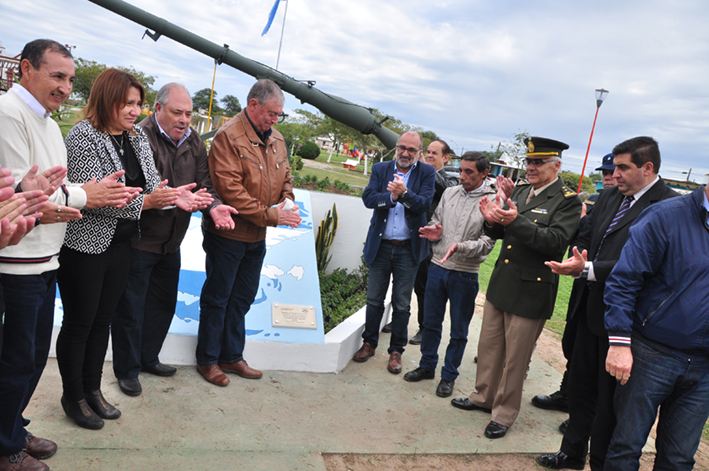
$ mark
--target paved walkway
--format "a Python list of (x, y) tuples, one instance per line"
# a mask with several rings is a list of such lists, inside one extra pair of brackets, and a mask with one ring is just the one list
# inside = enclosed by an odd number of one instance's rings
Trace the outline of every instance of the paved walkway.
[[(525, 388), (521, 414), (504, 439), (490, 440), (482, 435), (490, 416), (481, 412), (467, 412), (452, 408), (449, 400), (434, 395), (438, 380), (409, 383), (386, 371), (389, 334), (381, 334), (381, 346), (374, 357), (364, 364), (350, 363), (338, 375), (265, 371), (262, 380), (247, 380), (231, 375), (231, 384), (223, 389), (205, 382), (192, 367), (180, 367), (176, 376), (165, 379), (142, 373), (143, 395), (133, 398), (120, 393), (109, 362), (104, 367), (104, 395), (124, 413), (118, 421), (108, 421), (101, 431), (92, 431), (79, 428), (65, 416), (60, 405), (61, 383), (55, 359), (51, 359), (26, 414), (33, 422), (29, 428), (36, 435), (53, 439), (59, 444), (59, 452), (46, 463), (54, 470), (205, 470), (210, 469), (269, 470), (326, 470), (321, 453), (383, 453), (406, 454), (437, 453), (539, 453), (557, 450), (562, 436), (556, 429), (566, 414), (536, 409), (529, 403), (533, 394), (553, 392), (559, 385), (560, 374), (538, 358), (533, 359)], [(473, 390), (475, 370), (474, 358), (481, 317), (476, 315), (471, 326), (470, 342), (453, 397), (467, 396)], [(417, 347), (410, 346), (403, 356), (405, 372), (416, 367), (420, 355)], [(414, 320), (409, 332), (415, 332)]]

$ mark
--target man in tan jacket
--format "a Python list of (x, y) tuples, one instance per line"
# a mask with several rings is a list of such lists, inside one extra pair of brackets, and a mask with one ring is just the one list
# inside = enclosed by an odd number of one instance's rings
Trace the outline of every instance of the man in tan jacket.
[(200, 321), (196, 353), (197, 369), (208, 382), (225, 387), (230, 381), (223, 372), (233, 373), (248, 379), (257, 379), (262, 376), (261, 372), (249, 367), (243, 358), (245, 339), (245, 316), (254, 300), (258, 289), (261, 268), (266, 251), (265, 240), (267, 226), (285, 225), (296, 228), (300, 223), (299, 208), (291, 203), (291, 209), (286, 209), (286, 199), (293, 200), (290, 169), (283, 137), (277, 130), (272, 129), (283, 109), (284, 95), (274, 82), (265, 79), (257, 82), (248, 93), (246, 108), (219, 130), (211, 146), (208, 159), (211, 181), (223, 203), (236, 209), (239, 215), (233, 215), (234, 225), (232, 229), (221, 228), (212, 218), (205, 217), (203, 227), (207, 277), (200, 298)]

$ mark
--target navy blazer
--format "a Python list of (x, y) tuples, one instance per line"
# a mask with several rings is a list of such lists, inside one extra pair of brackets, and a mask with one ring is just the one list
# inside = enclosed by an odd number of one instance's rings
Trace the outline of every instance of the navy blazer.
[(406, 195), (392, 203), (391, 194), (387, 189), (388, 183), (394, 180), (394, 175), (396, 171), (395, 161), (376, 163), (372, 168), (370, 180), (362, 195), (362, 199), (366, 207), (374, 210), (371, 220), (367, 238), (364, 249), (364, 259), (367, 264), (371, 264), (376, 257), (386, 225), (390, 209), (400, 202), (405, 208), (405, 217), (411, 241), (412, 254), (417, 264), (427, 257), (429, 253), (429, 247), (428, 240), (419, 237), (419, 229), (427, 224), (426, 210), (430, 207), (434, 193), (435, 177), (435, 169), (431, 166), (420, 161), (410, 171)]

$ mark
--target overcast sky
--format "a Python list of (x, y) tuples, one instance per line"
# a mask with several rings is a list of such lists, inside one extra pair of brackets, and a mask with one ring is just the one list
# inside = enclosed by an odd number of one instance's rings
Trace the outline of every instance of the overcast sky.
[[(594, 89), (603, 87), (611, 92), (600, 109), (586, 172), (600, 165), (601, 158), (619, 142), (638, 135), (649, 135), (658, 140), (664, 161), (660, 173), (667, 178), (687, 178), (681, 172), (692, 170), (691, 178), (703, 183), (709, 170), (709, 2), (674, 0), (585, 1), (431, 0), (368, 0), (346, 1), (320, 0), (289, 0), (279, 70), (299, 80), (315, 80), (317, 88), (390, 115), (406, 123), (434, 131), (457, 150), (487, 150), (520, 131), (569, 143), (562, 168), (580, 173), (596, 109)], [(0, 42), (13, 56), (30, 40), (45, 36), (76, 47), (73, 55), (111, 65), (131, 66), (157, 77), (156, 88), (173, 80), (185, 84), (191, 92), (211, 86), (214, 60), (166, 38), (141, 40), (144, 28), (86, 0), (0, 0)], [(274, 0), (129, 0), (134, 5), (220, 45), (227, 43), (234, 52), (270, 66), (275, 66), (285, 6), (282, 2), (270, 33), (260, 37)], [(243, 103), (254, 78), (223, 64), (218, 68), (215, 88), (221, 96), (233, 94)], [(303, 106), (292, 96), (286, 95), (286, 112)]]

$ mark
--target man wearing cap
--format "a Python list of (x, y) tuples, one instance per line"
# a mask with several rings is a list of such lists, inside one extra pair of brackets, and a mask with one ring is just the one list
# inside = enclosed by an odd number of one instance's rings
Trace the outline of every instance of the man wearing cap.
[(611, 437), (616, 424), (613, 403), (616, 380), (605, 371), (605, 361), (609, 343), (604, 324), (605, 303), (603, 298), (606, 281), (617, 262), (628, 237), (631, 225), (644, 209), (657, 202), (678, 195), (663, 183), (658, 174), (661, 161), (657, 142), (650, 137), (636, 137), (619, 144), (613, 150), (617, 186), (603, 191), (573, 250), (574, 256), (563, 262), (554, 261), (548, 263), (554, 273), (585, 279), (586, 283), (573, 308), (576, 327), (574, 346), (569, 365), (568, 394), (569, 421), (559, 452), (537, 456), (537, 462), (543, 466), (555, 469), (584, 469), (590, 436), (590, 464), (592, 470), (602, 470)]
[(503, 437), (514, 422), (520, 410), (523, 383), (535, 344), (547, 319), (552, 315), (558, 287), (558, 277), (544, 263), (551, 258), (560, 262), (579, 223), (582, 203), (574, 191), (566, 187), (558, 176), (561, 165), (561, 153), (570, 146), (558, 141), (536, 137), (525, 139), (527, 147), (526, 174), (529, 184), (519, 185), (513, 189), (506, 203), (496, 196), (496, 202), (481, 200), (480, 208), (485, 218), (484, 233), (494, 239), (503, 239), (501, 251), (490, 280), (478, 347), (478, 360), (475, 391), (467, 398), (456, 398), (451, 401), (453, 406), (465, 410), (477, 410), (492, 413), (492, 419), (485, 430), (485, 437), (492, 439)]
[[(576, 333), (576, 323), (577, 319), (574, 315), (577, 299), (581, 294), (586, 285), (586, 279), (579, 278), (574, 281), (569, 298), (569, 304), (567, 312), (566, 323), (562, 339), (562, 350), (567, 362), (567, 369), (564, 373), (559, 390), (549, 395), (537, 395), (532, 398), (532, 404), (539, 408), (549, 410), (557, 410), (568, 413), (568, 401), (567, 397), (568, 381), (568, 369), (573, 350)], [(603, 156), (602, 165), (595, 170), (602, 172), (602, 188), (588, 198), (584, 203), (586, 207), (586, 214), (582, 216), (576, 236), (570, 243), (569, 257), (573, 256), (572, 248), (576, 245), (576, 240), (586, 224), (598, 198), (603, 190), (616, 185), (614, 176), (615, 166), (613, 162), (613, 153)], [(568, 418), (559, 427), (560, 431), (564, 434), (568, 423)]]

